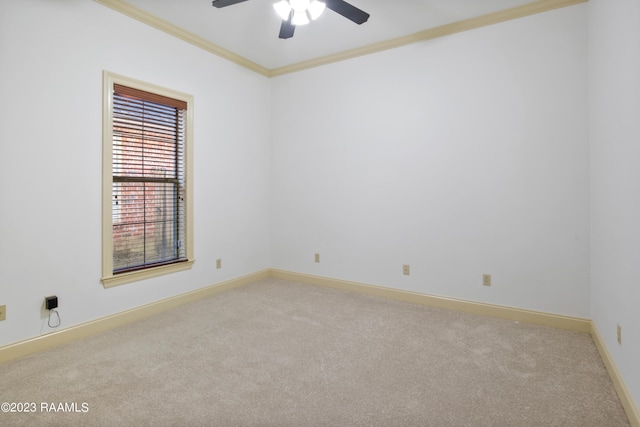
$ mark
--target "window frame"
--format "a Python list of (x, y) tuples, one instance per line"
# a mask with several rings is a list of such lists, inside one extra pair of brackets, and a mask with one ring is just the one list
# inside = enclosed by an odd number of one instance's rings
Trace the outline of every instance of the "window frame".
[[(111, 287), (190, 269), (195, 261), (193, 257), (193, 118), (193, 96), (160, 86), (110, 72), (105, 70), (103, 74), (103, 147), (102, 230), (102, 274), (101, 281), (105, 288)], [(185, 131), (184, 152), (185, 204), (184, 208), (185, 222), (185, 250), (186, 260), (174, 263), (147, 267), (135, 270), (116, 273), (113, 272), (113, 225), (112, 221), (113, 155), (113, 96), (115, 83), (121, 85), (179, 100), (187, 103)]]

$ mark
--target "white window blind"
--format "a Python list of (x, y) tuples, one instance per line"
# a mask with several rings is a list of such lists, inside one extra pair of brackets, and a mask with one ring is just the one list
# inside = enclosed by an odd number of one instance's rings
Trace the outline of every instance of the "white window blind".
[(113, 274), (173, 263), (186, 261), (185, 244), (185, 130), (186, 102), (117, 84), (113, 85), (112, 197)]

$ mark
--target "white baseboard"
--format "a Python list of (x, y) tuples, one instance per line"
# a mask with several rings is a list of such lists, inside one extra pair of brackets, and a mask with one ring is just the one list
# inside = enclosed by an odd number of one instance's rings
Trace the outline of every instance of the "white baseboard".
[(640, 413), (631, 396), (623, 380), (621, 375), (610, 354), (595, 324), (592, 321), (591, 326), (591, 336), (599, 352), (623, 406), (632, 427), (640, 427)]
[(304, 274), (275, 269), (271, 269), (271, 276), (277, 278), (339, 289), (374, 296), (430, 306), (509, 320), (536, 324), (591, 334), (593, 340), (601, 356), (630, 422), (632, 427), (640, 427), (640, 418), (638, 410), (620, 374), (597, 329), (591, 320), (508, 307), (429, 295), (348, 281)]
[(344, 290), (374, 296), (441, 308), (515, 321), (535, 324), (586, 333), (591, 333), (591, 323), (589, 319), (579, 318), (509, 307), (430, 295), (378, 286), (298, 273), (275, 269), (271, 269), (271, 276), (278, 278)]
[(271, 277), (338, 289), (368, 295), (492, 317), (535, 324), (586, 333), (590, 333), (607, 369), (630, 422), (633, 427), (640, 427), (640, 414), (622, 378), (597, 329), (590, 319), (578, 318), (503, 306), (488, 304), (430, 295), (384, 287), (275, 269), (266, 269), (261, 271), (166, 299), (78, 325), (62, 330), (5, 346), (0, 348), (0, 363), (2, 363), (115, 328), (218, 293), (241, 287), (265, 278)]
[(48, 334), (0, 347), (0, 363), (2, 363), (64, 344), (140, 320), (176, 307), (211, 296), (215, 294), (237, 288), (270, 276), (270, 269), (261, 271), (169, 298), (108, 316), (87, 322)]

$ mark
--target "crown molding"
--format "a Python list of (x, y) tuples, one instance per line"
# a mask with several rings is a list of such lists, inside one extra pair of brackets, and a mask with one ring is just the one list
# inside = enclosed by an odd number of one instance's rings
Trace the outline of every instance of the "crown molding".
[(96, 2), (169, 34), (264, 76), (269, 77), (279, 76), (378, 52), (475, 29), (552, 10), (587, 2), (589, 0), (537, 0), (524, 5), (432, 28), (409, 35), (380, 42), (322, 57), (272, 69), (268, 69), (237, 54), (146, 12), (134, 6), (123, 0), (93, 0)]
[(374, 53), (424, 41), (459, 33), (499, 23), (561, 8), (586, 2), (589, 0), (538, 0), (531, 3), (505, 10), (424, 30), (410, 35), (384, 41), (342, 52), (270, 70), (271, 77), (287, 74)]
[(235, 53), (210, 42), (207, 40), (159, 18), (122, 0), (94, 0), (95, 2), (110, 8), (125, 15), (144, 23), (216, 55), (264, 76), (270, 77), (270, 70)]

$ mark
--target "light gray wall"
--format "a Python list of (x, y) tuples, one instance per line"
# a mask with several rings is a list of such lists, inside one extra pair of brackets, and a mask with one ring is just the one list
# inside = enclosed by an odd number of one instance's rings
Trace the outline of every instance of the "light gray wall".
[[(262, 269), (272, 267), (472, 300), (593, 318), (636, 401), (640, 401), (640, 380), (635, 371), (640, 356), (638, 262), (638, 171), (640, 43), (637, 0), (600, 0), (282, 77), (270, 81), (101, 6), (84, 0), (0, 2), (0, 189), (0, 304), (7, 304), (8, 319), (0, 323), (0, 346), (49, 332), (40, 310), (44, 295), (58, 294), (64, 328)], [(196, 108), (195, 193), (196, 265), (192, 271), (106, 290), (99, 283), (101, 252), (101, 72), (105, 69), (193, 94)], [(481, 273), (493, 274), (493, 287), (481, 287)], [(616, 344), (615, 324), (623, 325), (623, 346)], [(400, 275), (403, 263), (411, 263), (411, 277)], [(224, 268), (216, 271), (214, 259), (222, 257)], [(321, 252), (322, 263), (314, 264), (313, 253)]]
[[(93, 2), (84, 0), (58, 1), (54, 0), (0, 1), (0, 167), (0, 304), (7, 304), (7, 320), (0, 323), (0, 346), (51, 331), (40, 314), (45, 295), (58, 294), (63, 327), (68, 327), (269, 267), (269, 179), (270, 85), (267, 79)], [(192, 270), (106, 290), (100, 283), (101, 265), (102, 69), (195, 95), (194, 225), (196, 262)], [(223, 259), (223, 269), (215, 270), (215, 258)]]
[[(589, 231), (587, 114), (587, 6), (582, 4), (273, 79), (272, 119), (273, 151), (272, 266), (276, 268), (426, 293), (589, 318)], [(482, 287), (482, 273), (492, 274), (493, 286)], [(402, 276), (402, 263), (411, 265), (411, 276)], [(321, 253), (321, 264), (314, 263), (315, 252)]]
[[(636, 0), (589, 0), (590, 96), (591, 203), (592, 228), (591, 259), (592, 292), (591, 296), (592, 318), (618, 367), (635, 402), (640, 403), (640, 310), (640, 54), (640, 3)], [(616, 329), (618, 323), (622, 328), (622, 345), (617, 344)]]

